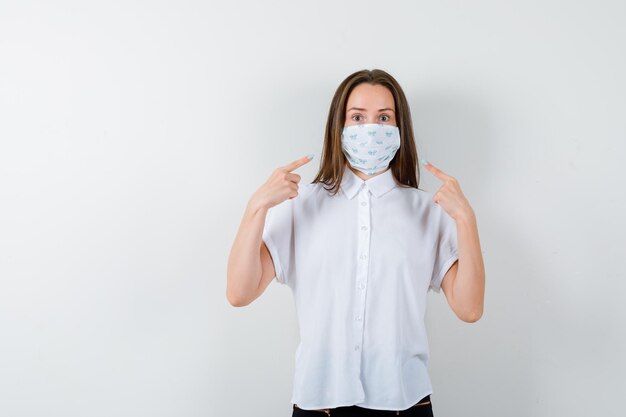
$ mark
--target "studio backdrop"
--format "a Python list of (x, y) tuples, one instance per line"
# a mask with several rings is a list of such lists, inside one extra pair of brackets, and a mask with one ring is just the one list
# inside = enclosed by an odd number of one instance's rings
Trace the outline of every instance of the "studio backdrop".
[[(248, 200), (276, 168), (312, 152), (317, 158), (297, 171), (304, 185), (312, 180), (319, 166), (326, 116), (338, 82), (356, 70), (380, 68), (395, 76), (407, 95), (412, 114), (418, 155), (458, 179), (476, 214), (486, 271), (485, 310), (479, 322), (465, 323), (455, 316), (442, 293), (428, 293), (427, 324), (435, 416), (581, 417), (589, 415), (622, 416), (626, 342), (625, 218), (626, 96), (626, 6), (623, 1), (314, 1), (36, 1), (0, 2), (0, 415), (9, 417), (160, 416), (290, 416), (294, 355), (299, 339), (294, 299), (288, 287), (272, 282), (262, 296), (246, 307), (232, 307), (226, 297), (226, 261)], [(434, 193), (441, 183), (422, 166), (420, 187)]]

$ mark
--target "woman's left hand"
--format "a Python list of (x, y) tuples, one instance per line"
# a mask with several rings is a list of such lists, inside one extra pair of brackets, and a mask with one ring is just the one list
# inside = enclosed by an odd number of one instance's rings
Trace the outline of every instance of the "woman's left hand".
[(457, 180), (453, 177), (445, 173), (433, 165), (429, 162), (423, 164), (430, 172), (438, 178), (443, 181), (443, 185), (439, 189), (433, 196), (433, 201), (438, 204), (456, 221), (462, 218), (469, 218), (474, 216), (473, 209), (464, 195)]

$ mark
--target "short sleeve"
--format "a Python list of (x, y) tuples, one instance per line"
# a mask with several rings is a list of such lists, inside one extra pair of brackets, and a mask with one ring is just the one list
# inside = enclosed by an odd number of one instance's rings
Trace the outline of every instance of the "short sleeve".
[(262, 238), (266, 245), (272, 258), (276, 274), (276, 280), (282, 284), (289, 284), (289, 273), (293, 249), (293, 199), (288, 199), (283, 202), (270, 208), (267, 212), (263, 231)]
[(440, 214), (438, 221), (438, 226), (436, 233), (434, 252), (435, 257), (434, 266), (429, 288), (435, 292), (440, 294), (441, 283), (446, 273), (458, 258), (458, 253), (457, 230), (455, 221), (441, 208), (439, 208)]

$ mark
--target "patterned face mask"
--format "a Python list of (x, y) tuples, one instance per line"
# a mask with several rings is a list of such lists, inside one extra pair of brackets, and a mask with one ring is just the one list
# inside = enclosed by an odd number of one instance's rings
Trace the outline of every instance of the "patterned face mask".
[(391, 160), (400, 146), (400, 137), (399, 128), (395, 126), (382, 124), (358, 124), (344, 127), (342, 134), (342, 149), (352, 167), (368, 175), (373, 175), (387, 168)]

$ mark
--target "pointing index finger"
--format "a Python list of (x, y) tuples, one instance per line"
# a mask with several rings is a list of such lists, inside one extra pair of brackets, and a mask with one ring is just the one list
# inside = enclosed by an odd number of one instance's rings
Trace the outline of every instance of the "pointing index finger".
[(425, 164), (427, 169), (437, 177), (442, 180), (447, 180), (452, 178), (448, 175), (438, 168), (433, 165), (429, 162), (424, 161)]
[(285, 169), (289, 172), (290, 172), (309, 162), (313, 158), (312, 154), (300, 158), (282, 167)]

